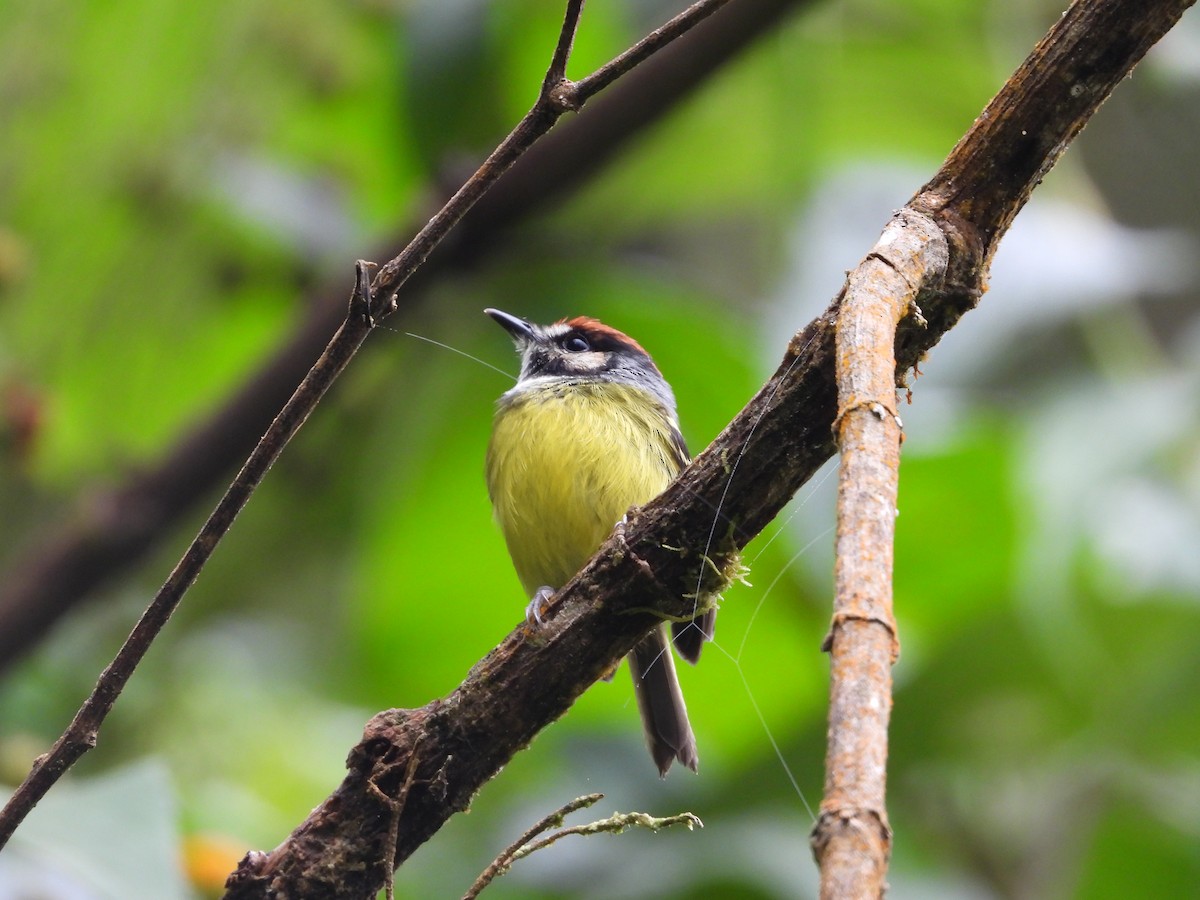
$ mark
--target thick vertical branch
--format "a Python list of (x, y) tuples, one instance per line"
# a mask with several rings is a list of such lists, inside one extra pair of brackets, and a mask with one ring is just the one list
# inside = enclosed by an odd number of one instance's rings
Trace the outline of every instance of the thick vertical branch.
[[(825, 793), (812, 844), (822, 871), (821, 897), (876, 897), (883, 894), (891, 837), (885, 806), (886, 729), (890, 712), (890, 669), (897, 647), (890, 586), (900, 427), (894, 411), (894, 373), (910, 366), (982, 296), (992, 255), (1013, 220), (1039, 182), (1102, 102), (1148, 50), (1176, 21), (1193, 0), (1078, 0), (1067, 10), (998, 93), (927, 185), (914, 198), (848, 282), (837, 325), (838, 414), (834, 430), (842, 453), (834, 620), (829, 640), (832, 674), (830, 722)], [(929, 290), (920, 300), (925, 316), (904, 316), (912, 297)], [(937, 238), (909, 243), (931, 226), (941, 230)]]
[(836, 330), (837, 416), (834, 427), (840, 453), (833, 623), (826, 645), (831, 655), (831, 695), (825, 791), (812, 841), (821, 870), (821, 896), (827, 898), (882, 897), (891, 842), (885, 803), (887, 729), (891, 707), (891, 668), (899, 649), (892, 607), (893, 544), (901, 430), (896, 408), (895, 341), (898, 322), (910, 313), (921, 315), (915, 306), (919, 290), (938, 286), (947, 266), (948, 248), (940, 228), (925, 216), (901, 210), (884, 231), (877, 245), (847, 280)]

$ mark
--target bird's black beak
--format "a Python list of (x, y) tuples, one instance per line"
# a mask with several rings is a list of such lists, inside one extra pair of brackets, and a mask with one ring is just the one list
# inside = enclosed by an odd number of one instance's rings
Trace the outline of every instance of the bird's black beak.
[(514, 340), (520, 344), (525, 344), (536, 340), (536, 334), (531, 324), (523, 319), (496, 309), (488, 308), (483, 311), (494, 320), (509, 333)]

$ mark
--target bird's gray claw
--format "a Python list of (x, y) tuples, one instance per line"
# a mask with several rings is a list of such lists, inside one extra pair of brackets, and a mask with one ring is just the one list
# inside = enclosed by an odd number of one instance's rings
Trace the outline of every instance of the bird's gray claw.
[(526, 624), (532, 627), (542, 627), (543, 623), (543, 616), (549, 606), (549, 602), (554, 594), (554, 589), (549, 586), (542, 586), (537, 590), (526, 609)]

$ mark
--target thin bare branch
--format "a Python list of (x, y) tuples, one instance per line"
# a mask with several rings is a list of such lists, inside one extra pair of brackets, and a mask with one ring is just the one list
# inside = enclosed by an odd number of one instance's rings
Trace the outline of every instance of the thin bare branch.
[(605, 65), (592, 74), (576, 83), (575, 91), (579, 106), (627, 72), (676, 39), (686, 33), (701, 21), (714, 13), (730, 0), (699, 0), (691, 6), (662, 26), (652, 32), (628, 50)]
[(0, 849), (15, 829), (51, 786), (86, 752), (96, 745), (99, 729), (130, 677), (223, 536), (288, 441), (295, 434), (334, 378), (341, 372), (371, 327), (359, 316), (351, 316), (335, 336), (334, 340), (284, 407), (146, 610), (71, 722), (48, 753), (38, 758), (29, 774), (0, 811)]
[[(134, 671), (263, 477), (380, 320), (397, 310), (397, 291), (483, 193), (568, 110), (553, 86), (542, 90), (534, 106), (469, 179), (396, 257), (381, 268), (369, 286), (365, 277), (366, 264), (360, 262), (347, 317), (319, 359), (284, 406), (142, 616), (65, 731), (48, 752), (37, 759), (28, 775), (0, 811), (0, 849), (49, 788), (81, 757), (97, 743), (99, 729)], [(565, 66), (583, 2), (570, 0), (550, 67)]]
[(566, 79), (566, 67), (569, 59), (583, 6), (585, 0), (568, 0), (564, 21), (555, 50), (542, 87), (542, 93), (547, 94), (560, 82)]
[(385, 852), (380, 867), (384, 875), (384, 890), (386, 900), (394, 900), (394, 874), (395, 866), (394, 855), (400, 820), (407, 797), (415, 779), (417, 766), (420, 759), (419, 753), (415, 752), (410, 757), (403, 782), (398, 796), (393, 798), (373, 784), (368, 784), (368, 789), (388, 810), (388, 840), (385, 846)]

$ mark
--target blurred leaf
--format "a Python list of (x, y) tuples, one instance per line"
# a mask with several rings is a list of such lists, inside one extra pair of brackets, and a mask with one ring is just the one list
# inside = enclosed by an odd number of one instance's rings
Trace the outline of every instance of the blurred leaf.
[[(12, 897), (54, 896), (68, 900), (171, 900), (189, 897), (183, 881), (176, 821), (175, 797), (165, 765), (158, 761), (142, 761), (93, 778), (67, 780), (39, 803), (13, 839), (8, 852), (0, 862), (0, 894)], [(113, 809), (120, 809), (120, 827), (114, 827)]]

